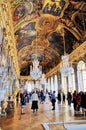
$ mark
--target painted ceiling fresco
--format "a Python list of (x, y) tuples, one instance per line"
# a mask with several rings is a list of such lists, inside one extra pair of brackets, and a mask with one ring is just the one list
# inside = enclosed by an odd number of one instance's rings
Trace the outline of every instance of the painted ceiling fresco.
[(37, 54), (38, 59), (43, 67), (43, 71), (46, 73), (47, 72), (61, 61), (61, 57), (64, 53), (64, 42), (65, 44), (65, 49), (66, 53), (70, 54), (73, 50), (77, 48), (79, 46), (74, 47), (78, 42), (78, 46), (79, 45), (86, 40), (86, 35), (85, 31), (86, 27), (86, 0), (11, 0), (11, 6), (12, 16), (15, 33), (16, 44), (16, 48), (18, 52), (18, 58), (20, 69), (20, 74), (24, 76), (29, 75), (30, 73), (30, 65), (32, 64), (32, 60), (35, 54)]
[(18, 50), (18, 51), (22, 48), (27, 45), (31, 45), (32, 41), (36, 38), (36, 36), (35, 23), (33, 22), (34, 23), (30, 23), (25, 26), (20, 28), (15, 32), (15, 36), (17, 37), (18, 36), (17, 40), (17, 44), (16, 47)]

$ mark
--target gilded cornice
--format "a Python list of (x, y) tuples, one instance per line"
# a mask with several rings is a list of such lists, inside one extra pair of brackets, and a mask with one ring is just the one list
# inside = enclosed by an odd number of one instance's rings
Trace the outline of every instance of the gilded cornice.
[(30, 76), (20, 76), (19, 79), (24, 80), (32, 80), (32, 77)]
[[(69, 55), (70, 63), (73, 63), (75, 61), (80, 61), (78, 60), (84, 57), (85, 54), (86, 56), (86, 41), (77, 48), (75, 49), (77, 50), (75, 50)], [(61, 67), (62, 62), (48, 72), (46, 75), (46, 78), (53, 75), (53, 74), (58, 73), (56, 72), (60, 70), (60, 65)], [(32, 80), (31, 76), (20, 76), (20, 79), (23, 79)]]
[(69, 28), (65, 26), (64, 28), (65, 28), (71, 32), (79, 41), (81, 37), (81, 35), (77, 29), (75, 27)]
[(81, 36), (81, 35), (77, 29), (73, 26), (70, 28), (66, 25), (61, 22), (56, 21), (58, 22), (58, 23), (55, 30), (53, 30), (59, 32), (64, 28), (68, 30), (79, 40), (80, 40)]
[[(72, 63), (75, 61), (79, 61), (79, 59), (83, 58), (86, 54), (86, 41), (82, 44), (72, 52), (69, 56), (69, 62)], [(46, 75), (46, 77), (52, 76), (53, 74), (58, 73), (56, 72), (60, 70), (60, 65), (61, 67), (62, 62), (48, 72)]]
[(71, 63), (75, 61), (79, 61), (79, 59), (83, 58), (86, 54), (86, 41), (78, 47), (71, 53), (69, 59), (70, 57), (70, 61)]

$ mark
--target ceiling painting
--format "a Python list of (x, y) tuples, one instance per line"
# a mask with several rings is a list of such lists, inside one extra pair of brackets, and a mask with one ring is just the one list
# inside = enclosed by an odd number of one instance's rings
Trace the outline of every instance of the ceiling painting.
[(68, 0), (47, 0), (44, 2), (43, 13), (46, 14), (51, 14), (52, 15), (61, 17), (63, 13), (63, 12), (68, 5)]
[(32, 41), (36, 38), (36, 36), (35, 23), (29, 23), (29, 24), (24, 26), (17, 31), (16, 30), (15, 35), (17, 38), (16, 37), (17, 42), (16, 47), (18, 51), (22, 48), (27, 45), (31, 45)]
[[(84, 22), (86, 19), (86, 11), (83, 13), (78, 13), (75, 17), (75, 23), (77, 28), (79, 29), (80, 27), (80, 31), (84, 31), (86, 28), (86, 23)], [(81, 18), (81, 16), (82, 16), (82, 17)], [(82, 21), (82, 22), (81, 23), (81, 21)]]
[[(30, 55), (32, 49), (31, 45), (30, 47), (28, 46), (29, 47), (26, 46), (24, 47), (18, 52), (18, 55), (19, 59), (18, 57), (19, 61), (26, 59), (24, 58), (28, 56), (26, 55)], [(25, 52), (27, 53), (24, 53)]]
[[(10, 0), (13, 23), (14, 29), (15, 31), (16, 47), (18, 54), (18, 59), (20, 70), (20, 75), (21, 75), (25, 76), (30, 74), (30, 66), (32, 63), (33, 58), (35, 54), (36, 54), (40, 63), (43, 67), (44, 72), (46, 73), (56, 65), (60, 64), (61, 58), (61, 57), (64, 53), (64, 41), (65, 39), (65, 49), (66, 53), (71, 54), (74, 50), (75, 49), (86, 40), (86, 0)], [(62, 34), (62, 30), (64, 30), (64, 31)], [(63, 40), (63, 35), (64, 33), (64, 38)]]
[[(65, 49), (66, 53), (70, 54), (70, 52), (71, 52), (73, 48), (72, 48), (74, 43), (77, 41), (76, 37), (74, 37), (74, 36), (69, 30), (65, 29), (64, 28), (65, 33), (64, 34), (64, 38), (61, 33), (55, 32), (53, 32), (50, 36), (49, 34), (48, 39), (51, 44), (50, 43), (51, 48), (52, 48), (57, 51), (60, 55), (63, 55), (64, 53), (64, 45), (65, 47), (66, 51)], [(67, 38), (68, 37), (70, 38)]]
[(34, 19), (38, 18), (40, 15), (40, 11), (42, 8), (42, 0), (41, 1), (39, 0), (19, 0), (17, 1), (13, 1), (11, 4), (13, 16), (13, 21), (15, 26), (17, 26), (22, 23), (24, 22), (28, 22), (33, 20), (34, 22)]
[(31, 13), (33, 10), (33, 6), (32, 2), (27, 3), (29, 2), (25, 3), (23, 3), (19, 5), (18, 4), (18, 8), (17, 6), (15, 10), (13, 13), (13, 21), (16, 22), (21, 19), (25, 17), (26, 15)]

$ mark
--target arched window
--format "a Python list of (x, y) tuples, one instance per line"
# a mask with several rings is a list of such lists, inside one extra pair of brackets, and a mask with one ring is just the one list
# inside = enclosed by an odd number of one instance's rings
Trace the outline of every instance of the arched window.
[(53, 76), (51, 78), (51, 90), (54, 91), (54, 87)]
[(48, 88), (47, 88), (50, 93), (51, 87), (50, 80), (50, 76), (48, 79)]
[(62, 75), (62, 89), (63, 89), (66, 94), (67, 92), (68, 91), (73, 92), (75, 89), (75, 78), (74, 69), (72, 67), (72, 73), (71, 73), (67, 76)]
[(78, 80), (78, 87), (79, 91), (86, 91), (86, 63), (84, 61), (80, 61), (77, 66), (77, 70)]
[(56, 96), (58, 92), (58, 83), (57, 74), (55, 74), (54, 77), (54, 89), (56, 92)]
[(74, 68), (72, 71), (72, 92), (74, 92), (75, 88), (75, 77)]

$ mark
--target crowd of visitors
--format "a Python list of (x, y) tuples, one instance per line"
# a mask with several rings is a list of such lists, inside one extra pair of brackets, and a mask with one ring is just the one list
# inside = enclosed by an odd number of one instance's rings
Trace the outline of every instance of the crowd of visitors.
[[(28, 104), (30, 100), (32, 102), (31, 109), (34, 111), (32, 112), (37, 112), (38, 110), (38, 103), (43, 104), (44, 102), (48, 102), (50, 101), (52, 105), (52, 110), (55, 110), (56, 101), (59, 103), (57, 104), (61, 104), (66, 102), (67, 101), (69, 106), (71, 106), (71, 104), (73, 104), (74, 110), (75, 115), (81, 113), (82, 115), (86, 115), (86, 92), (81, 92), (77, 93), (75, 90), (73, 93), (69, 92), (66, 94), (64, 94), (64, 92), (59, 91), (57, 95), (56, 96), (56, 92), (54, 91), (52, 92), (51, 90), (50, 92), (46, 91), (46, 92), (43, 90), (39, 91), (41, 90), (36, 91), (38, 90), (33, 90), (33, 91), (28, 93), (27, 91), (24, 91), (20, 93), (21, 110), (21, 114), (25, 113), (24, 112), (24, 109), (27, 102)], [(18, 96), (17, 99), (18, 101)]]

